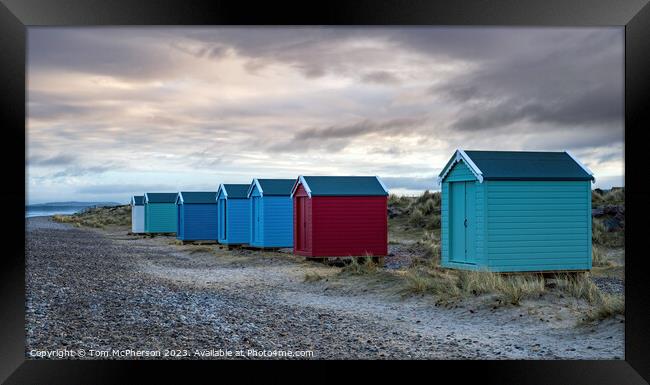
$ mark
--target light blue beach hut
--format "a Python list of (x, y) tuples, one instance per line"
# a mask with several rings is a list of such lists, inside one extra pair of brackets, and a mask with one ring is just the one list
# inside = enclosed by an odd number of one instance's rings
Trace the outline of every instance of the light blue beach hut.
[(176, 199), (177, 215), (177, 239), (184, 241), (206, 241), (210, 240), (217, 241), (218, 237), (218, 224), (216, 192), (179, 192)]
[(145, 233), (175, 233), (177, 229), (177, 212), (175, 204), (177, 193), (144, 193), (145, 220)]
[(262, 248), (293, 247), (293, 202), (291, 194), (295, 179), (254, 179), (249, 187), (247, 196), (250, 202), (250, 236), (249, 245)]
[(250, 213), (249, 202), (247, 194), (249, 186), (248, 184), (221, 184), (218, 190), (216, 199), (218, 204), (217, 210), (219, 235), (218, 239), (219, 243), (228, 245), (247, 244), (249, 241)]
[(594, 180), (593, 173), (568, 152), (463, 151), (458, 149), (438, 176), (442, 193), (441, 216), (441, 266), (451, 268), (500, 272), (547, 271), (578, 271), (591, 269), (592, 254), (591, 223), (591, 184)]

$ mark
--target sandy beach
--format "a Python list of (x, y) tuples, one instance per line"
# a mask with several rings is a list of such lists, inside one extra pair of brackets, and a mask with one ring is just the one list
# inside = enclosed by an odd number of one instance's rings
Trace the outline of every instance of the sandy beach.
[[(175, 245), (173, 237), (148, 238), (130, 235), (122, 228), (101, 230), (75, 227), (51, 221), (48, 216), (27, 219), (26, 249), (26, 357), (36, 350), (71, 349), (89, 351), (125, 350), (132, 349), (187, 351), (189, 355), (165, 357), (199, 359), (199, 352), (207, 350), (309, 351), (318, 359), (623, 359), (624, 321), (619, 316), (591, 325), (577, 325), (582, 305), (574, 299), (566, 298), (561, 302), (543, 299), (525, 300), (518, 306), (494, 307), (484, 298), (469, 299), (459, 304), (439, 304), (430, 296), (399, 296), (386, 282), (368, 281), (363, 277), (337, 278), (338, 268), (306, 260), (288, 253), (221, 248), (217, 245), (189, 246)], [(326, 278), (315, 282), (305, 281), (306, 273), (316, 273)], [(121, 357), (86, 357), (85, 359)]]

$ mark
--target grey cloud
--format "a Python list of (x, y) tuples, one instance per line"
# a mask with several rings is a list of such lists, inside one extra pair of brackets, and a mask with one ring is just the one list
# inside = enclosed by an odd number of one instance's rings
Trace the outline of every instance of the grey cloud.
[(378, 121), (367, 119), (354, 123), (348, 125), (332, 126), (324, 128), (310, 128), (299, 131), (294, 137), (295, 140), (327, 139), (328, 138), (346, 138), (359, 136), (374, 133), (379, 133), (388, 131), (396, 133), (403, 132), (419, 126), (426, 122), (426, 117), (418, 117), (416, 118), (396, 118), (383, 121)]
[(161, 192), (174, 192), (177, 187), (166, 184), (99, 184), (97, 185), (91, 185), (82, 187), (77, 189), (77, 192), (81, 194), (122, 194), (141, 195), (146, 192), (160, 191)]
[(309, 149), (320, 148), (332, 152), (337, 152), (346, 148), (352, 139), (373, 134), (384, 134), (397, 135), (401, 133), (414, 131), (428, 121), (426, 117), (416, 117), (412, 118), (397, 118), (380, 121), (368, 119), (349, 124), (332, 126), (321, 128), (317, 127), (302, 129), (295, 133), (290, 141), (275, 142), (267, 148), (272, 151), (305, 151)]
[(457, 76), (431, 88), (430, 93), (444, 96), (464, 107), (451, 127), (462, 130), (487, 130), (525, 121), (536, 123), (554, 124), (560, 127), (583, 126), (607, 126), (622, 128), (623, 110), (623, 74), (622, 63), (623, 57), (622, 44), (614, 44), (623, 37), (620, 29), (603, 29), (599, 30), (581, 30), (565, 36), (552, 33), (545, 37), (536, 37), (536, 50), (515, 51), (501, 59), (483, 63), (475, 71)]
[(77, 159), (76, 155), (62, 154), (49, 157), (37, 155), (31, 156), (28, 160), (28, 164), (31, 166), (55, 166), (68, 165), (74, 163)]
[(409, 150), (395, 146), (388, 146), (386, 147), (376, 147), (370, 150), (371, 155), (372, 154), (394, 155), (401, 155), (409, 152), (407, 151)]
[(89, 167), (76, 166), (70, 167), (58, 172), (54, 173), (51, 178), (75, 177), (79, 176), (83, 176), (91, 174), (101, 174), (111, 170), (114, 168), (111, 166), (93, 166)]
[[(27, 61), (30, 68), (55, 68), (86, 73), (102, 74), (130, 79), (136, 81), (150, 79), (169, 73), (174, 70), (176, 59), (171, 50), (161, 49), (160, 45), (155, 45), (147, 36), (155, 35), (163, 37), (154, 30), (147, 32), (145, 28), (81, 28), (77, 27), (65, 28), (59, 27), (54, 34), (51, 27), (31, 27), (28, 31), (28, 45), (29, 49)], [(164, 38), (157, 43), (166, 44)], [(168, 38), (173, 38), (173, 33)]]
[(361, 78), (362, 81), (368, 83), (372, 83), (388, 85), (394, 85), (400, 83), (399, 77), (392, 73), (387, 71), (375, 71), (364, 74)]

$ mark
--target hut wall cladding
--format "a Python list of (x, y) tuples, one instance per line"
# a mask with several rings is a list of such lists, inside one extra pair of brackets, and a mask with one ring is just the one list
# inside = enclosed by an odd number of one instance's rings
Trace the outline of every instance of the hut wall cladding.
[(217, 221), (217, 204), (197, 204), (185, 203), (178, 205), (178, 220), (179, 226), (177, 236), (179, 240), (217, 240), (218, 236)]
[(218, 213), (219, 219), (219, 242), (225, 244), (247, 244), (249, 241), (250, 233), (249, 229), (250, 225), (249, 220), (250, 212), (248, 199), (222, 199), (220, 196)]
[(261, 196), (256, 186), (252, 192), (250, 197), (251, 223), (249, 232), (250, 236), (249, 245), (259, 247), (293, 247), (293, 200), (288, 196)]
[[(308, 197), (302, 186), (298, 186), (294, 201), (294, 226), (300, 226), (299, 213), (304, 210), (305, 223), (303, 223), (306, 239), (297, 238), (298, 254), (313, 257), (340, 256), (359, 256), (367, 254), (379, 256), (384, 256), (388, 254), (387, 213), (387, 196), (338, 196), (334, 197), (320, 196)], [(297, 228), (293, 235), (301, 238), (301, 231)], [(304, 209), (298, 208), (304, 198)]]
[(294, 247), (296, 252), (302, 255), (310, 256), (313, 248), (313, 242), (312, 199), (309, 199), (308, 195), (303, 186), (301, 184), (296, 190), (295, 195), (293, 211), (294, 225), (293, 234), (294, 232)]
[(175, 233), (177, 229), (177, 211), (174, 203), (147, 203), (145, 207), (145, 227), (147, 232), (158, 233)]
[(380, 256), (387, 256), (387, 197), (323, 197), (312, 197), (312, 216), (319, 219), (313, 223), (314, 238), (314, 245), (318, 246), (313, 256), (342, 255), (363, 255), (368, 254)]
[(133, 205), (132, 208), (132, 233), (144, 233), (144, 205)]
[(533, 271), (555, 268), (582, 270), (591, 268), (591, 187), (589, 181), (542, 182), (536, 181), (486, 181), (487, 203), (487, 236), (486, 251), (490, 267), (496, 271), (526, 270)]
[(475, 176), (465, 163), (461, 161), (452, 168), (441, 187), (442, 192), (441, 211), (441, 238), (442, 258), (443, 262), (449, 262), (450, 239), (449, 220), (450, 182), (466, 182), (473, 183), (476, 195), (477, 203), (474, 207), (475, 211), (476, 224), (472, 227), (473, 233), (470, 237), (473, 239), (471, 247), (473, 251), (478, 265), (483, 265), (488, 263), (485, 252), (485, 208), (485, 183), (479, 183)]

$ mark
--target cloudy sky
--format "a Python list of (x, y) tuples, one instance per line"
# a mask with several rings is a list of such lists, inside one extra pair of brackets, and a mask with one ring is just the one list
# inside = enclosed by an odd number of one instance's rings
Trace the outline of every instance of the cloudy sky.
[(622, 28), (439, 28), (306, 28), (75, 28), (43, 27), (28, 29), (27, 191), (29, 203), (68, 200), (106, 200), (126, 202), (132, 194), (150, 191), (215, 190), (220, 182), (247, 183), (254, 177), (295, 177), (299, 175), (380, 175), (393, 192), (409, 194), (437, 188), (435, 177), (456, 148), (479, 150), (570, 150), (595, 172), (597, 188), (623, 185), (623, 148), (624, 32)]

